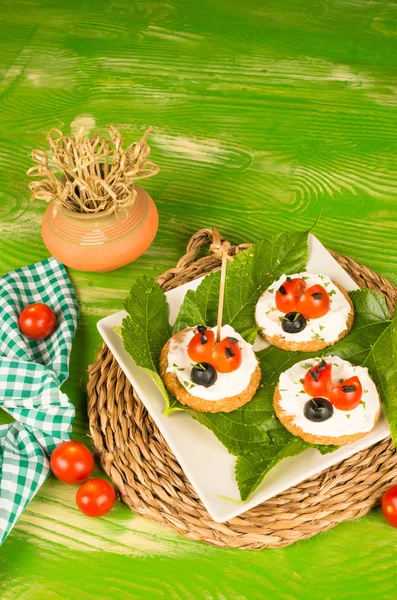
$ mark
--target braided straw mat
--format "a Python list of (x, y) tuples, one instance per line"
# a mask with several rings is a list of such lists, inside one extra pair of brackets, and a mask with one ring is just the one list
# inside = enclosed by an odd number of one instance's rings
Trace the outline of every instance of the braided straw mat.
[[(103, 343), (95, 363), (89, 367), (88, 394), (88, 415), (93, 444), (102, 466), (117, 488), (122, 499), (134, 512), (175, 530), (189, 539), (200, 540), (217, 546), (249, 549), (280, 548), (327, 530), (340, 522), (361, 517), (379, 502), (384, 491), (392, 484), (397, 482), (397, 456), (390, 439), (386, 439), (252, 509), (242, 515), (222, 524), (216, 523), (211, 519), (159, 431), (107, 346)], [(217, 229), (202, 229), (191, 237), (186, 252), (176, 266), (156, 279), (166, 291), (213, 271), (220, 267), (219, 250), (195, 260), (202, 246), (210, 244), (215, 251), (223, 241)], [(385, 279), (354, 260), (331, 251), (332, 255), (360, 286), (376, 290), (384, 295), (391, 312), (397, 300), (397, 289)], [(235, 246), (224, 243), (232, 256), (250, 245)]]

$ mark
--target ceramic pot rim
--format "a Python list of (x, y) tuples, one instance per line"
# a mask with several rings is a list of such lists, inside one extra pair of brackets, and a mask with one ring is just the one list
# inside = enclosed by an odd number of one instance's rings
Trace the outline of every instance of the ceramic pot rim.
[[(52, 202), (56, 207), (57, 209), (69, 218), (88, 221), (106, 218), (110, 218), (118, 215), (127, 214), (127, 215), (134, 209), (136, 204), (136, 199), (133, 204), (125, 208), (123, 207), (116, 210), (110, 213), (107, 211), (103, 211), (95, 213), (79, 213), (71, 210), (67, 208), (57, 199)], [(144, 189), (139, 186), (135, 184), (134, 187), (137, 192), (146, 193)]]

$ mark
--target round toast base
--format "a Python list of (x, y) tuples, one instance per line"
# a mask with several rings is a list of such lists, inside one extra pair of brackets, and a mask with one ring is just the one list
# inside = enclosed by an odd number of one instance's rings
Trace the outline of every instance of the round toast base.
[(174, 373), (167, 371), (168, 365), (168, 358), (169, 348), (171, 340), (179, 341), (178, 338), (182, 338), (184, 333), (193, 328), (187, 328), (175, 334), (167, 342), (162, 349), (160, 357), (160, 375), (169, 392), (181, 403), (194, 409), (201, 412), (215, 413), (222, 412), (231, 412), (248, 403), (254, 396), (259, 386), (261, 378), (261, 371), (258, 364), (252, 375), (249, 383), (246, 389), (239, 394), (216, 401), (210, 401), (191, 395), (179, 381), (177, 377)]
[[(271, 336), (267, 335), (261, 328), (260, 332), (264, 339), (272, 345), (284, 350), (290, 351), (311, 352), (316, 352), (330, 346), (335, 344), (348, 334), (353, 324), (354, 318), (354, 307), (349, 295), (339, 284), (332, 282), (341, 292), (350, 305), (350, 312), (349, 312), (346, 324), (346, 329), (342, 331), (338, 338), (332, 342), (326, 342), (317, 339), (304, 342), (297, 342), (286, 340), (283, 335)], [(256, 321), (256, 326), (260, 327), (257, 322)]]
[[(369, 433), (369, 431), (363, 432), (359, 432), (355, 434), (343, 436), (316, 436), (305, 431), (294, 423), (294, 417), (284, 410), (281, 406), (281, 395), (277, 385), (274, 396), (274, 407), (278, 418), (285, 428), (293, 434), (312, 444), (329, 445), (342, 446), (353, 442), (361, 438)], [(379, 409), (375, 417), (374, 426), (376, 425), (380, 415), (381, 405), (378, 391), (379, 405)]]

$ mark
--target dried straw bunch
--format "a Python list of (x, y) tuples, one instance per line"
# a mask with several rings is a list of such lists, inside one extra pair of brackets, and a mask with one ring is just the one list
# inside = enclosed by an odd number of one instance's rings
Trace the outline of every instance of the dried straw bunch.
[(84, 128), (65, 137), (59, 129), (52, 129), (46, 137), (50, 147), (50, 157), (43, 150), (33, 150), (31, 156), (36, 164), (27, 171), (28, 176), (43, 178), (28, 185), (32, 192), (32, 197), (49, 202), (56, 199), (69, 210), (80, 213), (97, 213), (105, 211), (109, 214), (132, 205), (136, 199), (135, 181), (155, 175), (160, 169), (152, 162), (147, 160), (150, 153), (150, 148), (146, 141), (152, 127), (148, 129), (139, 142), (134, 142), (123, 151), (122, 145), (124, 141), (116, 127), (108, 126), (110, 140), (103, 136), (95, 135), (88, 137), (84, 136)]

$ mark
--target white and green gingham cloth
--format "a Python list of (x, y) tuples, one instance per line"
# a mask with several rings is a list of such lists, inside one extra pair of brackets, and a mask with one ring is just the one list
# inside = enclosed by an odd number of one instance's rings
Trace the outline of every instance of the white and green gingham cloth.
[[(3, 542), (22, 512), (44, 481), (49, 471), (49, 455), (60, 442), (70, 438), (74, 409), (68, 397), (58, 389), (68, 376), (69, 357), (77, 325), (78, 315), (76, 296), (64, 266), (55, 259), (51, 258), (38, 263), (18, 269), (0, 278), (0, 407), (15, 419), (11, 424), (0, 426), (0, 544)], [(40, 341), (28, 340), (19, 330), (18, 321), (19, 315), (26, 306), (37, 302), (48, 304), (54, 310), (57, 320), (57, 327), (50, 336)]]

